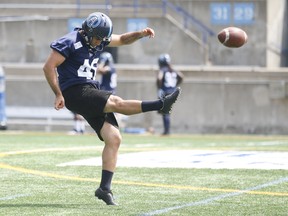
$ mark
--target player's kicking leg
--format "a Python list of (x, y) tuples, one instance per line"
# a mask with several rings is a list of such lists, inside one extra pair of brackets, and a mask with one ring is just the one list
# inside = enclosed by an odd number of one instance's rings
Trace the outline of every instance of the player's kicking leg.
[(177, 100), (179, 96), (181, 91), (180, 87), (178, 87), (174, 92), (159, 99), (160, 100), (151, 101), (129, 100), (124, 100), (118, 96), (111, 95), (107, 101), (104, 111), (106, 113), (113, 112), (120, 113), (126, 115), (130, 115), (151, 111), (160, 111), (160, 113), (167, 114), (171, 113), (172, 107), (173, 105)]

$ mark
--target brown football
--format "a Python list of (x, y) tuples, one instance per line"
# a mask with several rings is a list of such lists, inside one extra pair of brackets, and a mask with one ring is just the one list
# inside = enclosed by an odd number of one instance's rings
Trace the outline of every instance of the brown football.
[(219, 40), (224, 46), (232, 48), (237, 48), (242, 46), (247, 42), (248, 38), (248, 37), (245, 31), (239, 28), (235, 27), (229, 27), (222, 29), (218, 34), (218, 38)]

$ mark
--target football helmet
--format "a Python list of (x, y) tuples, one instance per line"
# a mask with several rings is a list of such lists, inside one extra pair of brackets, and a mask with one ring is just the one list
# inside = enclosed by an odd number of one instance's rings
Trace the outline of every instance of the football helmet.
[(100, 62), (104, 62), (106, 64), (104, 65), (109, 65), (114, 63), (113, 59), (113, 55), (112, 57), (111, 53), (107, 52), (103, 52), (102, 54), (101, 52), (100, 58)]
[(161, 54), (158, 59), (159, 66), (166, 66), (170, 64), (171, 60), (170, 55), (168, 54)]
[(100, 40), (106, 40), (110, 38), (113, 30), (113, 27), (111, 19), (106, 15), (103, 13), (99, 12), (95, 12), (91, 14), (83, 21), (82, 26), (82, 28), (88, 37), (95, 37)]

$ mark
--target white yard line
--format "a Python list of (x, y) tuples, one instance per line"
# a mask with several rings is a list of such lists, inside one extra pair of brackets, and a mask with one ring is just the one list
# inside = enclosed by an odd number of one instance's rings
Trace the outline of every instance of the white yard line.
[(4, 197), (0, 197), (0, 201), (3, 201), (15, 199), (21, 197), (26, 197), (31, 195), (27, 194), (15, 194), (17, 195), (13, 195)]
[(237, 196), (250, 191), (254, 191), (257, 190), (283, 183), (288, 182), (288, 177), (284, 178), (282, 178), (277, 180), (253, 187), (242, 190), (238, 192), (228, 193), (217, 196), (202, 200), (177, 206), (170, 207), (153, 211), (141, 214), (140, 216), (149, 216), (158, 215), (170, 212), (171, 211), (188, 207), (205, 205), (209, 204), (212, 202), (231, 197)]

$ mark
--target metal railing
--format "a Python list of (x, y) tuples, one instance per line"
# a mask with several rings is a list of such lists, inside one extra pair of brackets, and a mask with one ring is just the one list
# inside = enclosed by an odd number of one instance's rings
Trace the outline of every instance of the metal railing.
[[(90, 1), (76, 0), (74, 4), (68, 3), (64, 3), (67, 1), (63, 1), (58, 3), (39, 3), (39, 1), (30, 1), (33, 3), (0, 3), (0, 9), (4, 9), (9, 10), (17, 9), (21, 10), (34, 9), (37, 11), (37, 15), (41, 14), (41, 10), (49, 9), (58, 10), (74, 10), (76, 14), (75, 15), (77, 18), (82, 10), (92, 9), (105, 10), (107, 14), (116, 9), (120, 9), (129, 8), (132, 12), (135, 17), (144, 10), (149, 13), (150, 9), (157, 9), (162, 16), (164, 16), (171, 11), (177, 13), (182, 20), (182, 24), (184, 29), (189, 28), (189, 24), (193, 26), (206, 36), (212, 36), (216, 34), (207, 26), (202, 22), (187, 11), (182, 7), (174, 4), (168, 0), (151, 1), (143, 0), (119, 0), (110, 0), (96, 1), (99, 3), (86, 3)], [(53, 16), (53, 13), (50, 15)], [(156, 11), (150, 12), (152, 13)], [(30, 14), (33, 16), (34, 14)]]
[[(128, 8), (132, 9), (134, 16), (137, 17), (141, 10), (146, 9), (148, 10), (153, 9), (157, 9), (161, 12), (163, 17), (165, 17), (180, 29), (199, 45), (203, 48), (204, 62), (208, 64), (209, 58), (209, 51), (208, 38), (216, 35), (216, 33), (202, 22), (182, 7), (178, 5), (173, 4), (170, 0), (162, 0), (157, 2), (153, 1), (133, 0), (134, 1), (129, 0), (128, 3), (125, 3), (113, 0), (105, 0), (105, 6), (107, 15), (114, 9), (119, 8)], [(170, 14), (172, 13), (177, 14), (178, 19), (174, 16)], [(80, 0), (77, 0), (80, 4), (81, 6)], [(195, 34), (195, 30), (199, 32)], [(193, 28), (189, 28), (190, 25)]]
[[(156, 1), (153, 1), (153, 2), (137, 0), (129, 1), (130, 2), (126, 4), (120, 3), (115, 3), (120, 1), (110, 0), (105, 0), (105, 4), (106, 12), (108, 13), (112, 10), (116, 8), (132, 8), (133, 12), (136, 17), (141, 9), (149, 9), (147, 10), (154, 8), (161, 10), (162, 15), (164, 16), (168, 13), (170, 13), (167, 11), (171, 10), (175, 12), (182, 17), (183, 22), (182, 23), (184, 29), (187, 29), (189, 25), (192, 25), (196, 27), (200, 32), (204, 34), (206, 38), (209, 36), (214, 36), (215, 32), (198, 19), (191, 14), (182, 7), (174, 4), (168, 0), (162, 0), (157, 2), (159, 3), (152, 3)], [(80, 1), (81, 0), (77, 0), (78, 3), (80, 8), (83, 6)]]

